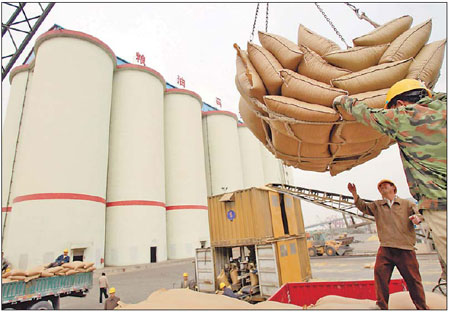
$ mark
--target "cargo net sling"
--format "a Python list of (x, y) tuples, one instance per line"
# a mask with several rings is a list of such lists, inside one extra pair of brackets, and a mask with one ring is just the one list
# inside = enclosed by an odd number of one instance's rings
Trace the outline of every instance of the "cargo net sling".
[(395, 83), (405, 78), (419, 79), (432, 89), (437, 82), (444, 56), (446, 39), (427, 44), (431, 31), (432, 23), (431, 19), (411, 28), (413, 20), (411, 16), (402, 16), (376, 28), (366, 35), (353, 39), (354, 47), (343, 50), (334, 42), (314, 32), (302, 25), (298, 27), (298, 44), (278, 35), (258, 31), (261, 46), (251, 42), (247, 42), (247, 52), (234, 43), (237, 53), (235, 82), (241, 97), (239, 105), (240, 114), (246, 125), (265, 146), (270, 151), (287, 165), (306, 170), (320, 172), (329, 171), (332, 176), (366, 162), (394, 143), (390, 138), (369, 127), (357, 122), (353, 116), (340, 107), (333, 107), (333, 100), (339, 95), (348, 95), (364, 103), (371, 108), (383, 108), (388, 90)]

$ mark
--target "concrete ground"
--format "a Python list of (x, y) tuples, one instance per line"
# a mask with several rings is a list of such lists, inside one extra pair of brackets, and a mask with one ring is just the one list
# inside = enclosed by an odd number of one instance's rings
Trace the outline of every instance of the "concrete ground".
[[(98, 278), (102, 271), (106, 272), (111, 286), (115, 287), (121, 300), (126, 303), (135, 303), (145, 300), (152, 292), (162, 288), (178, 288), (182, 279), (182, 274), (187, 271), (190, 277), (194, 277), (194, 267), (193, 259), (170, 261), (160, 263), (126, 267), (113, 267), (97, 270), (94, 274), (94, 286), (85, 298), (68, 297), (61, 299), (61, 309), (103, 309), (103, 305), (99, 303), (99, 295)], [(375, 260), (375, 255), (369, 256), (317, 257), (311, 259), (311, 265), (314, 281), (369, 280), (373, 279), (373, 269), (363, 267), (368, 264), (372, 264)], [(418, 255), (418, 259), (425, 291), (431, 291), (440, 276), (440, 265), (436, 254), (427, 254), (425, 255)], [(392, 279), (401, 278), (396, 268)]]

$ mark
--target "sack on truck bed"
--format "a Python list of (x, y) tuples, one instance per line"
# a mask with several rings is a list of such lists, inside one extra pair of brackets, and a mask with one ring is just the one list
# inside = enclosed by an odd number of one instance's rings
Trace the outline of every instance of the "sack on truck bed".
[(297, 70), (298, 66), (301, 61), (303, 57), (303, 52), (299, 49), (298, 45), (285, 38), (281, 36), (260, 31), (258, 33), (260, 42), (265, 49), (272, 53), (284, 68), (289, 69), (294, 71)]
[(426, 45), (422, 48), (414, 59), (408, 71), (406, 78), (416, 79), (424, 81), (428, 87), (432, 87), (437, 80), (439, 76), (441, 66), (443, 62), (445, 49), (446, 39), (442, 40), (436, 41)]
[(429, 39), (431, 32), (432, 24), (431, 19), (410, 29), (402, 34), (394, 40), (386, 50), (380, 60), (379, 63), (393, 62), (407, 59), (413, 57), (415, 57)]
[(274, 95), (279, 95), (280, 93), (282, 81), (279, 75), (279, 71), (283, 68), (277, 59), (266, 49), (262, 47), (252, 43), (248, 42), (247, 47), (249, 58), (263, 82), (265, 87), (269, 94)]
[(409, 29), (413, 21), (413, 17), (407, 15), (395, 19), (376, 28), (368, 34), (353, 39), (354, 46), (371, 46), (389, 43), (391, 42), (400, 35)]
[(331, 80), (351, 73), (351, 71), (334, 66), (326, 62), (322, 57), (312, 50), (305, 46), (300, 47), (304, 54), (303, 61), (298, 65), (297, 72), (312, 79), (331, 85)]

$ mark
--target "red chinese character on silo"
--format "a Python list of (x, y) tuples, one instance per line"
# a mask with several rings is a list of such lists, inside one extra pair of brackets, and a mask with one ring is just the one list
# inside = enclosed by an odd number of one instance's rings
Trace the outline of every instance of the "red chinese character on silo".
[(183, 77), (180, 77), (178, 74), (177, 79), (177, 81), (178, 85), (183, 86), (181, 87), (185, 88), (185, 81)]
[(216, 98), (216, 102), (217, 106), (223, 107), (222, 106), (221, 99), (217, 97)]

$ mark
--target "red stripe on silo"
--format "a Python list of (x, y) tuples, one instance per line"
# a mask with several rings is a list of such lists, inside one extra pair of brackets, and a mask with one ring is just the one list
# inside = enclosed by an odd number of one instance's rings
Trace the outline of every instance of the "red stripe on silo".
[(208, 210), (208, 208), (207, 206), (197, 205), (181, 205), (177, 206), (167, 206), (166, 208), (167, 212), (169, 210), (174, 210), (189, 209), (193, 209)]
[(2, 212), (11, 212), (12, 207), (2, 207)]
[(74, 200), (81, 200), (92, 201), (102, 203), (106, 203), (105, 199), (101, 197), (88, 195), (84, 194), (70, 193), (42, 193), (38, 194), (34, 194), (19, 196), (14, 199), (13, 203), (24, 202), (22, 201), (39, 200), (53, 200), (57, 199)]
[(120, 201), (108, 202), (106, 205), (107, 207), (118, 206), (140, 205), (154, 206), (158, 206), (165, 207), (165, 203), (156, 201), (138, 200), (126, 200), (124, 201)]

